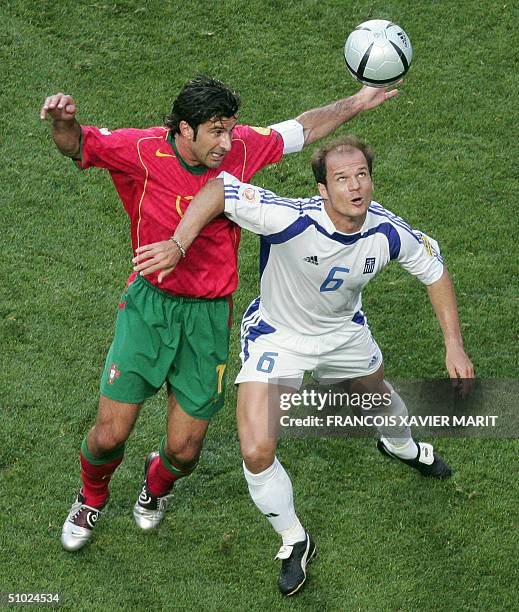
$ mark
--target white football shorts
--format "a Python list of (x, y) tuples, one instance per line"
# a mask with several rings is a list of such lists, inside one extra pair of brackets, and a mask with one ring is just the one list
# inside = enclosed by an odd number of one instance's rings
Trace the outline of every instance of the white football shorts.
[(245, 312), (241, 327), (241, 355), (242, 367), (236, 379), (235, 384), (252, 381), (265, 382), (282, 379), (284, 385), (297, 389), (301, 386), (305, 372), (311, 372), (316, 382), (339, 381), (370, 375), (379, 369), (383, 361), (381, 350), (372, 335), (364, 315), (360, 316), (361, 322), (349, 321), (339, 331), (315, 336), (303, 335), (287, 328), (277, 329), (261, 318), (259, 298), (256, 298)]

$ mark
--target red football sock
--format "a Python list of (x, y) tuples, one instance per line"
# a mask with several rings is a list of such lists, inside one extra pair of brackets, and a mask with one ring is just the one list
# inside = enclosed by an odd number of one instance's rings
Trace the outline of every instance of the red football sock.
[(172, 473), (164, 464), (159, 454), (152, 462), (148, 470), (147, 477), (147, 485), (149, 490), (152, 495), (157, 497), (165, 495), (170, 491), (174, 483), (180, 476)]
[(100, 509), (106, 504), (109, 496), (108, 486), (111, 478), (116, 469), (122, 461), (122, 456), (107, 463), (95, 465), (89, 462), (81, 450), (80, 455), (82, 482), (83, 480), (82, 492), (85, 499), (85, 504)]

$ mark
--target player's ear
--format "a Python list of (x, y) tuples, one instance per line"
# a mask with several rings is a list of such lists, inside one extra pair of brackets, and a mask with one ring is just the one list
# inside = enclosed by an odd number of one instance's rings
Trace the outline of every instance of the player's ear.
[(321, 198), (325, 199), (329, 199), (328, 196), (328, 194), (326, 186), (322, 183), (317, 183), (317, 185)]
[(181, 120), (179, 124), (180, 135), (188, 140), (193, 140), (194, 135), (194, 131), (192, 127), (185, 121)]

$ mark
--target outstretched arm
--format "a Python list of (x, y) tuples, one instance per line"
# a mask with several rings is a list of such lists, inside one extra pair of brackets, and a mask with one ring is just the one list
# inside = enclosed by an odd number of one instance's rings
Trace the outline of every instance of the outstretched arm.
[(449, 274), (446, 267), (441, 278), (427, 287), (430, 300), (441, 327), (443, 333), (446, 351), (446, 365), (449, 375), (453, 379), (472, 379), (475, 375), (473, 365), (465, 352), (461, 333), (454, 288)]
[(160, 270), (158, 278), (159, 283), (173, 270), (192, 243), (206, 225), (214, 218), (224, 212), (225, 201), (224, 196), (224, 184), (223, 179), (214, 179), (206, 184), (190, 203), (185, 214), (176, 229), (172, 239), (139, 247), (136, 251), (136, 255), (133, 259), (134, 270), (144, 276)]
[(81, 128), (75, 117), (77, 109), (73, 98), (69, 95), (58, 93), (57, 94), (47, 97), (40, 111), (40, 119), (45, 120), (48, 115), (52, 118), (52, 137), (57, 147), (62, 154), (68, 157), (75, 158), (79, 158), (80, 154), (80, 146)]
[(363, 86), (356, 94), (323, 107), (310, 110), (299, 115), (296, 119), (303, 127), (304, 141), (304, 146), (308, 145), (331, 134), (339, 127), (363, 111), (375, 108), (398, 94), (398, 89), (378, 88)]

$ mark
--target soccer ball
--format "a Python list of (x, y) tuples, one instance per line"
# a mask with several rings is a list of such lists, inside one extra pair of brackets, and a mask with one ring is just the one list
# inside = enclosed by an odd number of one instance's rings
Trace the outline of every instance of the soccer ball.
[(361, 83), (374, 87), (385, 87), (397, 83), (406, 73), (411, 65), (412, 57), (412, 46), (409, 38), (403, 29), (390, 21), (379, 19), (367, 21), (359, 25), (347, 38), (344, 49), (344, 55), (347, 67), (352, 76)]

